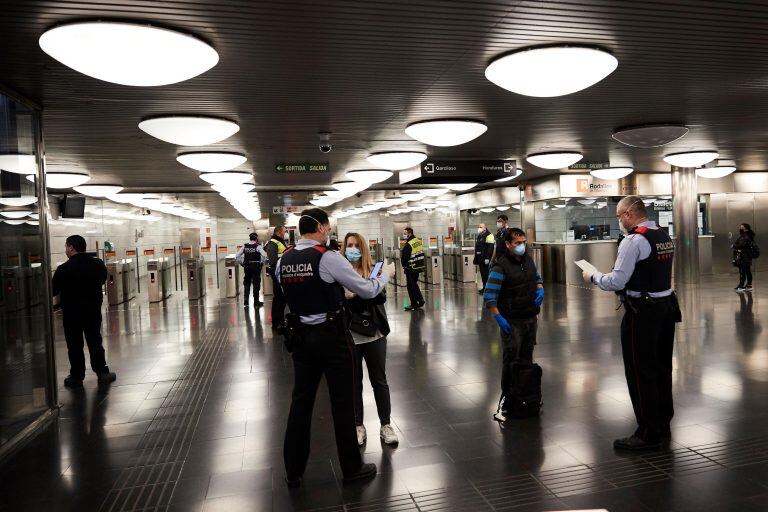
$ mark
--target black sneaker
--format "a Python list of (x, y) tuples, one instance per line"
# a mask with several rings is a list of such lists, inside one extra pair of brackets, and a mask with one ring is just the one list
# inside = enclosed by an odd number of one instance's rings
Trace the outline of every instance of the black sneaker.
[(377, 468), (375, 464), (371, 463), (364, 463), (358, 471), (354, 473), (343, 477), (343, 481), (345, 484), (354, 482), (358, 481), (362, 481), (370, 479), (376, 476), (377, 472)]
[(244, 307), (248, 307), (249, 306), (249, 302), (248, 301), (244, 301)]
[(632, 435), (631, 437), (616, 439), (613, 444), (614, 449), (620, 450), (637, 451), (652, 450), (660, 448), (662, 443), (658, 441), (653, 442), (644, 440), (636, 435)]
[(415, 311), (413, 310), (417, 309), (414, 305), (411, 305), (403, 307), (404, 311)]
[(256, 303), (255, 301), (254, 307), (260, 307), (264, 305), (265, 304), (261, 301), (257, 301)]
[(98, 375), (98, 383), (101, 384), (108, 384), (114, 382), (116, 379), (116, 373), (112, 372), (107, 372)]
[(64, 380), (64, 386), (68, 388), (75, 389), (84, 387), (83, 386), (83, 380), (81, 379), (77, 379), (73, 377), (69, 374)]

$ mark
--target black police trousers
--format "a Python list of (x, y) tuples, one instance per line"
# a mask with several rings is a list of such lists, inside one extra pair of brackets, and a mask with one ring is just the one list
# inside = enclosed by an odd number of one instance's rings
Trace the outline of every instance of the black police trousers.
[(621, 326), (621, 343), (627, 384), (638, 426), (635, 435), (648, 442), (657, 442), (663, 437), (668, 437), (670, 433), (670, 423), (674, 413), (672, 391), (672, 359), (677, 307), (670, 298), (648, 300), (632, 300), (631, 304), (625, 304), (625, 313)]
[(244, 277), (243, 281), (244, 291), (244, 300), (247, 304), (250, 293), (252, 285), (253, 287), (253, 299), (255, 303), (259, 303), (259, 294), (261, 286), (261, 266), (254, 264), (246, 264), (244, 267)]
[(405, 269), (404, 271), (406, 278), (406, 285), (411, 307), (419, 306), (424, 304), (424, 299), (419, 287), (418, 281), (419, 273), (418, 271), (410, 269)]
[(282, 288), (279, 281), (275, 275), (270, 274), (273, 285), (273, 294), (271, 310), (272, 326), (276, 328), (282, 325), (285, 319), (285, 312), (286, 304)]
[(88, 346), (91, 368), (97, 374), (108, 373), (109, 369), (106, 363), (101, 332), (102, 317), (100, 307), (78, 309), (69, 309), (63, 310), (63, 324), (70, 365), (70, 375), (77, 380), (83, 380), (85, 376), (84, 336)]
[(303, 326), (300, 338), (294, 345), (292, 354), (294, 365), (294, 387), (284, 443), (284, 460), (287, 479), (294, 480), (300, 478), (305, 471), (310, 451), (310, 441), (312, 414), (317, 391), (321, 378), (325, 375), (330, 397), (337, 449), (343, 475), (350, 475), (360, 470), (362, 459), (357, 443), (354, 405), (355, 375), (353, 353), (353, 342), (349, 333), (341, 333), (333, 324), (327, 323), (319, 326)]

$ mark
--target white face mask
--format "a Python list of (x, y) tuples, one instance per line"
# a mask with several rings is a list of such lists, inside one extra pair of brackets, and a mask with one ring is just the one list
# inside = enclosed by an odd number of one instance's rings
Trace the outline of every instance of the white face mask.
[(497, 222), (496, 224), (497, 228), (501, 229), (502, 227), (503, 229), (503, 223), (501, 222)]
[(478, 233), (482, 233), (484, 230), (484, 228), (480, 227), (478, 227), (477, 231)]

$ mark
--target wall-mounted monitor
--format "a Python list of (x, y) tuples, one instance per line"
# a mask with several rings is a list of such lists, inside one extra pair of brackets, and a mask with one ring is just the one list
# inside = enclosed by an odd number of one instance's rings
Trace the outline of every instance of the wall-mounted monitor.
[(60, 210), (61, 210), (61, 218), (84, 218), (85, 208), (85, 197), (81, 196), (71, 196), (65, 195), (61, 202)]

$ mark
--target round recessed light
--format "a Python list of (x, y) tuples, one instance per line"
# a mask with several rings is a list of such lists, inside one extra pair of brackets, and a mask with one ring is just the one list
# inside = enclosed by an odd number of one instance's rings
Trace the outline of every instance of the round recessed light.
[(425, 197), (422, 193), (415, 191), (408, 191), (401, 193), (401, 198), (405, 198), (408, 201), (417, 201), (422, 199)]
[(523, 95), (537, 97), (552, 97), (565, 95), (577, 92), (587, 88), (602, 80), (614, 71), (618, 65), (618, 60), (608, 52), (597, 48), (574, 46), (541, 46), (522, 49), (495, 59), (486, 69), (485, 74), (488, 80), (505, 89)]
[(480, 208), (479, 211), (485, 213), (490, 213), (494, 211), (496, 209), (492, 207), (483, 207), (485, 208)]
[(10, 225), (21, 225), (25, 223), (25, 221), (24, 220), (16, 219), (10, 219), (2, 221)]
[(213, 185), (224, 185), (245, 183), (252, 179), (253, 177), (252, 173), (241, 171), (228, 171), (224, 172), (203, 173), (199, 175), (201, 179)]
[(427, 156), (424, 152), (402, 152), (384, 152), (372, 154), (367, 157), (368, 161), (375, 166), (393, 171), (408, 169), (417, 165), (426, 160)]
[[(45, 173), (46, 181), (46, 187), (52, 189), (66, 189), (85, 184), (90, 180), (90, 175), (83, 173), (76, 173), (51, 171)], [(26, 179), (32, 182), (35, 182), (35, 175), (27, 175)]]
[(521, 168), (517, 168), (515, 174), (510, 176), (505, 176), (505, 177), (494, 180), (494, 182), (499, 182), (499, 183), (513, 180), (518, 177), (524, 172)]
[(634, 147), (643, 148), (650, 148), (663, 146), (681, 138), (689, 132), (689, 128), (683, 125), (669, 124), (657, 124), (655, 125), (649, 125), (620, 128), (611, 135), (613, 139), (623, 144)]
[(725, 165), (723, 166), (718, 166), (706, 168), (700, 168), (696, 169), (696, 175), (703, 178), (712, 179), (721, 178), (731, 174), (736, 171), (736, 166)]
[(239, 131), (239, 125), (235, 122), (220, 118), (188, 115), (179, 115), (148, 118), (140, 122), (138, 126), (141, 130), (154, 137), (163, 141), (183, 146), (202, 146), (216, 143), (226, 139)]
[(0, 211), (0, 215), (10, 219), (20, 219), (28, 216), (33, 213), (31, 210), (14, 210), (10, 211)]
[(596, 201), (596, 199), (594, 198), (587, 198), (585, 199), (578, 199), (577, 202), (582, 205), (587, 206), (594, 204)]
[(457, 192), (469, 190), (477, 185), (477, 183), (447, 183), (442, 185), (453, 191), (457, 191)]
[(510, 209), (510, 206), (508, 205), (501, 205), (496, 207), (496, 210), (502, 212), (506, 211)]
[(555, 152), (546, 152), (534, 154), (527, 156), (526, 159), (531, 164), (544, 169), (559, 169), (566, 168), (576, 163), (584, 157), (580, 152), (568, 151), (557, 151)]
[(32, 195), (23, 195), (19, 197), (0, 197), (0, 204), (7, 206), (17, 207), (29, 205), (37, 202), (37, 197)]
[(347, 172), (345, 176), (346, 177), (356, 182), (372, 184), (382, 182), (390, 178), (394, 174), (391, 171), (378, 169), (379, 170), (355, 170)]
[(108, 82), (132, 86), (157, 86), (171, 84), (190, 79), (210, 69), (218, 63), (219, 57), (214, 48), (198, 38), (177, 31), (137, 23), (89, 21), (61, 25), (47, 31), (40, 36), (39, 44), (43, 51), (63, 64), (85, 75)]
[(25, 154), (0, 154), (0, 170), (2, 170), (17, 174), (35, 174), (37, 171), (37, 167), (35, 159), (35, 155)]
[(230, 170), (246, 162), (247, 158), (243, 155), (238, 153), (222, 152), (191, 152), (187, 153), (183, 153), (177, 156), (177, 161), (182, 164), (188, 167), (201, 172), (222, 172)]
[(104, 197), (119, 193), (124, 187), (119, 185), (107, 184), (95, 184), (93, 185), (84, 185), (73, 187), (75, 191), (83, 195), (93, 197)]
[(663, 157), (663, 160), (673, 166), (684, 168), (700, 167), (712, 161), (718, 157), (719, 153), (715, 151), (707, 150), (709, 151), (698, 151), (684, 152), (669, 154)]
[(609, 180), (617, 180), (623, 178), (627, 176), (633, 172), (633, 168), (629, 167), (615, 167), (613, 168), (608, 168), (591, 170), (590, 173), (591, 175), (600, 179)]
[(453, 119), (439, 119), (412, 123), (406, 127), (405, 133), (409, 136), (425, 144), (444, 147), (460, 145), (472, 141), (487, 131), (487, 126), (483, 122), (471, 120)]

